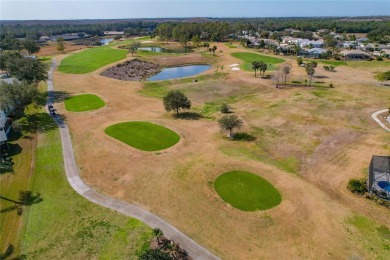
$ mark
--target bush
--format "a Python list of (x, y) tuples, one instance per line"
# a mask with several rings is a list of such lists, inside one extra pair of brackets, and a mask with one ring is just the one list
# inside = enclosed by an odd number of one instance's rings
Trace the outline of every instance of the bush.
[(360, 179), (351, 179), (349, 182), (347, 187), (348, 189), (349, 190), (354, 193), (363, 194), (368, 191), (366, 181), (368, 181), (364, 178)]
[(334, 88), (334, 87), (333, 83), (330, 83), (329, 86), (329, 88)]
[(303, 63), (303, 59), (300, 57), (298, 57), (297, 60), (297, 62), (299, 66)]
[(379, 61), (383, 61), (383, 57), (381, 56), (379, 56), (375, 58), (377, 59), (375, 60)]
[(230, 107), (225, 103), (224, 102), (221, 106), (220, 111), (222, 113), (230, 113)]

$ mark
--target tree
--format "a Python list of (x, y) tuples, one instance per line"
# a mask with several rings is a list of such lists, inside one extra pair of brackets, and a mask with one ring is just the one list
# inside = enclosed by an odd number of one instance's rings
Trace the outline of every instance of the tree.
[(156, 238), (158, 242), (159, 243), (160, 243), (159, 239), (164, 235), (162, 230), (158, 228), (154, 228), (153, 230), (153, 234)]
[(282, 69), (282, 71), (284, 75), (284, 83), (286, 86), (287, 76), (290, 72), (292, 67), (291, 64), (287, 63), (283, 63), (281, 67)]
[(190, 109), (191, 105), (191, 101), (179, 90), (172, 90), (174, 91), (169, 91), (165, 97), (163, 98), (164, 108), (168, 111), (174, 110), (178, 116), (180, 108), (181, 109)]
[(58, 38), (57, 41), (57, 51), (60, 51), (63, 55), (65, 52), (65, 40), (62, 38)]
[(378, 81), (382, 81), (381, 82), (390, 80), (390, 71), (386, 71), (388, 72), (384, 72), (377, 75), (376, 78)]
[(258, 61), (253, 61), (252, 64), (252, 68), (255, 72), (255, 78), (256, 76), (256, 72), (259, 68), (260, 70), (260, 62)]
[(185, 49), (187, 46), (187, 44), (190, 39), (189, 38), (188, 34), (182, 34), (181, 36), (180, 34), (179, 41), (184, 47)]
[(300, 57), (297, 58), (297, 63), (299, 66), (303, 63), (303, 59)]
[(29, 55), (31, 55), (35, 53), (38, 53), (40, 49), (40, 48), (33, 39), (27, 38), (29, 39), (25, 39), (24, 43), (23, 41), (23, 46), (26, 51), (27, 51)]
[(47, 74), (46, 67), (43, 63), (38, 60), (30, 58), (20, 58), (6, 64), (8, 72), (19, 80), (21, 81), (25, 81), (29, 84), (36, 84), (42, 81), (47, 80)]
[(217, 51), (217, 47), (218, 46), (214, 45), (211, 50), (212, 50), (213, 54), (214, 56), (215, 54), (216, 49)]
[(312, 80), (312, 78), (315, 72), (315, 69), (313, 63), (309, 62), (311, 63), (307, 63), (305, 67), (306, 72), (309, 77), (309, 86), (311, 86)]
[(266, 63), (262, 61), (260, 61), (259, 64), (259, 69), (263, 74), (263, 78), (265, 73), (265, 72), (267, 69), (268, 68)]
[(129, 51), (132, 55), (133, 57), (134, 53), (136, 53), (141, 44), (139, 44), (141, 43), (137, 41), (133, 41), (130, 45), (129, 47)]
[(226, 115), (224, 116), (218, 120), (218, 122), (222, 131), (229, 131), (229, 136), (232, 137), (233, 130), (235, 129), (239, 129), (242, 127), (243, 123), (241, 119), (240, 119), (235, 115)]
[(220, 111), (222, 113), (230, 113), (230, 107), (225, 103), (224, 102), (221, 106)]
[(114, 37), (114, 41), (115, 39), (118, 43), (119, 41), (122, 37), (121, 35), (117, 35)]
[(193, 36), (191, 40), (194, 45), (197, 46), (198, 46), (198, 45), (200, 41), (200, 37), (198, 35), (194, 35), (196, 36)]
[(140, 257), (140, 260), (171, 260), (173, 259), (169, 254), (165, 252), (160, 249), (149, 249), (143, 253)]
[(11, 83), (4, 82), (0, 82), (0, 100), (1, 108), (11, 107), (16, 115), (24, 115), (24, 109), (32, 103), (39, 105), (41, 102), (42, 95), (38, 91), (36, 86), (28, 84), (25, 82), (19, 82), (15, 81)]
[(209, 49), (209, 45), (210, 47), (209, 43), (205, 42), (204, 44), (203, 42), (203, 47), (205, 47), (208, 52)]

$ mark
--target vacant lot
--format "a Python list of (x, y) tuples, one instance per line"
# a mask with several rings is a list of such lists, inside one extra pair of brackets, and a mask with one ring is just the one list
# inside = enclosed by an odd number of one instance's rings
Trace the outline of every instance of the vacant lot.
[[(282, 86), (276, 89), (271, 80), (255, 78), (252, 71), (228, 71), (227, 66), (238, 61), (230, 52), (251, 52), (241, 46), (231, 49), (223, 44), (218, 44), (216, 56), (199, 54), (205, 48), (200, 48), (194, 53), (175, 57), (160, 55), (146, 58), (168, 64), (177, 62), (211, 60), (215, 68), (204, 75), (198, 77), (152, 83), (120, 81), (99, 76), (100, 71), (83, 75), (73, 75), (56, 72), (54, 76), (56, 89), (73, 93), (95, 93), (106, 100), (106, 108), (88, 113), (68, 113), (62, 104), (55, 105), (67, 118), (72, 134), (77, 161), (83, 179), (90, 185), (103, 193), (140, 206), (162, 217), (222, 258), (227, 259), (290, 258), (384, 258), (389, 252), (389, 241), (382, 236), (390, 225), (390, 211), (345, 190), (348, 180), (353, 177), (362, 177), (373, 154), (389, 154), (388, 136), (371, 118), (371, 113), (388, 105), (390, 89), (379, 86), (373, 77), (378, 70), (386, 69), (387, 65), (337, 66), (337, 72), (328, 72), (318, 65), (313, 79), (317, 87)], [(255, 174), (270, 182), (280, 193), (283, 199), (279, 205), (267, 210), (255, 212), (244, 212), (234, 208), (220, 198), (213, 185), (219, 174), (239, 169)], [(145, 153), (107, 136), (104, 129), (119, 122), (147, 121), (167, 127), (180, 135), (180, 144), (159, 152)], [(255, 136), (256, 140), (249, 142), (228, 140), (220, 131), (217, 121), (222, 115), (219, 111), (221, 103), (227, 103), (244, 122), (242, 131)], [(162, 98), (166, 91), (180, 89), (189, 97), (193, 105), (191, 112), (197, 112), (201, 117), (179, 119), (164, 111)], [(307, 77), (305, 70), (297, 65), (294, 57), (282, 57), (293, 65), (288, 81), (304, 81)], [(360, 218), (356, 219), (356, 213), (368, 219), (362, 228)], [(333, 83), (336, 88), (328, 88), (328, 83)]]

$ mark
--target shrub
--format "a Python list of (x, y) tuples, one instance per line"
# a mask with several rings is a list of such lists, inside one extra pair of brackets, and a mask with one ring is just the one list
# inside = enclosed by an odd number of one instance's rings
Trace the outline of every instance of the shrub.
[(224, 102), (221, 106), (220, 111), (222, 113), (230, 113), (230, 107), (225, 103)]
[(303, 63), (303, 59), (300, 57), (298, 57), (297, 60), (297, 62), (299, 66)]
[(333, 83), (330, 83), (329, 86), (329, 88), (334, 88), (334, 87)]
[(377, 59), (375, 60), (379, 61), (383, 61), (383, 57), (381, 56), (379, 56), (375, 58)]
[(348, 189), (349, 190), (354, 193), (363, 194), (368, 191), (366, 181), (366, 179), (364, 178), (360, 179), (351, 179), (349, 182), (347, 187)]

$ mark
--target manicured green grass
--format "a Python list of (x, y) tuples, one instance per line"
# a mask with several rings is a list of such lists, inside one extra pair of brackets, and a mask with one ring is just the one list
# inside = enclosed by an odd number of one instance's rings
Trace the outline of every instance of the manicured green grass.
[(91, 72), (96, 70), (106, 65), (120, 60), (126, 58), (127, 50), (118, 49), (114, 49), (109, 46), (96, 47), (79, 52), (71, 55), (62, 60), (61, 64), (58, 69), (63, 73), (82, 74)]
[(99, 97), (95, 95), (91, 94), (81, 94), (83, 95), (72, 96), (65, 99), (65, 108), (69, 111), (76, 112), (80, 112), (94, 110), (98, 109), (104, 106), (105, 102)]
[(229, 48), (236, 48), (238, 47), (230, 43), (226, 43), (225, 45)]
[(25, 213), (27, 219), (24, 240), (22, 246), (22, 253), (29, 259), (135, 259), (149, 247), (149, 242), (152, 236), (151, 228), (139, 221), (102, 207), (88, 201), (76, 193), (70, 186), (65, 176), (63, 162), (60, 137), (58, 129), (54, 125), (46, 127), (47, 131), (39, 136), (38, 145), (36, 153), (36, 168), (33, 177), (32, 190), (41, 194), (42, 201), (28, 207), (29, 211)]
[(266, 180), (254, 174), (242, 171), (233, 171), (222, 174), (218, 177), (214, 183), (214, 187), (217, 192), (222, 198), (225, 201), (234, 207), (246, 211), (265, 210), (277, 206), (281, 201), (281, 196), (277, 189), (270, 183)]
[(276, 58), (248, 52), (235, 52), (237, 53), (232, 53), (232, 56), (239, 59), (244, 61), (244, 64), (240, 67), (244, 70), (249, 71), (253, 71), (252, 66), (252, 62), (255, 61), (262, 61), (266, 63), (268, 67), (267, 70), (274, 70), (276, 69), (276, 65), (281, 63), (285, 61), (284, 59)]
[(146, 151), (156, 151), (165, 149), (170, 147), (176, 144), (180, 140), (180, 136), (173, 131), (162, 126), (147, 122), (126, 122), (113, 125), (109, 127), (105, 130), (105, 133), (135, 148)]

